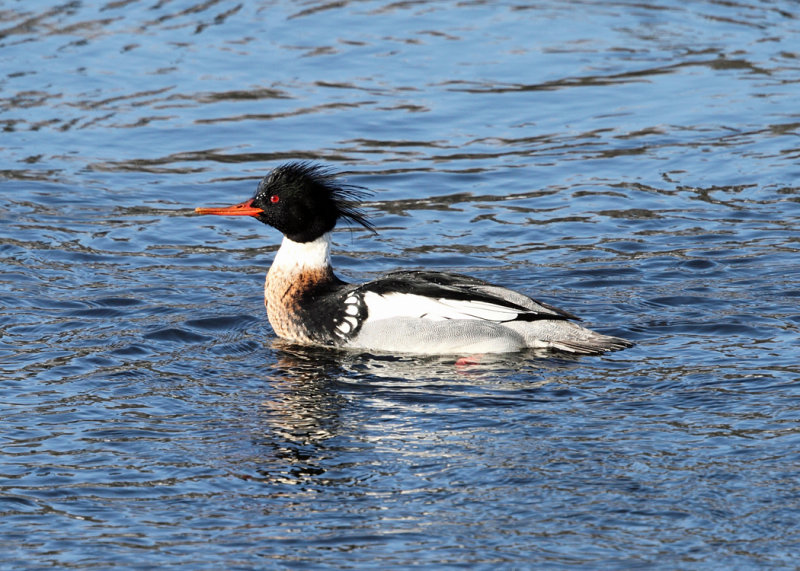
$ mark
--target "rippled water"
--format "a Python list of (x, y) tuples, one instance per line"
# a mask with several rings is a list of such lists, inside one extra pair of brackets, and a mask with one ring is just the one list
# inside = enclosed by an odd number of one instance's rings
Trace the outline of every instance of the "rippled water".
[[(0, 436), (0, 540), (2, 568), (87, 567), (230, 568), (291, 567), (554, 568), (794, 568), (800, 541), (799, 237), (800, 37), (796, 2), (284, 2), (124, 2), (0, 3)], [(194, 206), (243, 201), (270, 167), (295, 158), (318, 160), (348, 173), (350, 181), (376, 190), (369, 207), (380, 234), (343, 230), (335, 236), (338, 273), (355, 282), (397, 267), (450, 269), (504, 284), (581, 315), (591, 327), (637, 341), (636, 348), (606, 356), (576, 359), (510, 354), (458, 369), (451, 358), (388, 358), (295, 347), (276, 340), (264, 316), (261, 285), (280, 235), (252, 220), (196, 218)]]

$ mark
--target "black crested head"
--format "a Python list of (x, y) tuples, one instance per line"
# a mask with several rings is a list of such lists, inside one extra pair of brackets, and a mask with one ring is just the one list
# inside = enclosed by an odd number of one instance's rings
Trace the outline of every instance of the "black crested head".
[(261, 221), (274, 227), (294, 242), (310, 242), (333, 230), (339, 218), (358, 224), (374, 232), (374, 228), (359, 207), (359, 202), (371, 194), (367, 189), (344, 183), (333, 169), (317, 164), (303, 161), (288, 163), (277, 167), (261, 180), (252, 201), (252, 206), (264, 210), (256, 217)]

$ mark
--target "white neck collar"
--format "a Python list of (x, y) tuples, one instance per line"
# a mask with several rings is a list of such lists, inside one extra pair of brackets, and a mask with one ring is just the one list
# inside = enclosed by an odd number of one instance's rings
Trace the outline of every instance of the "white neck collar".
[(286, 270), (319, 269), (330, 267), (330, 256), (331, 234), (329, 232), (311, 242), (295, 242), (286, 237), (283, 238), (281, 245), (275, 257), (271, 267)]

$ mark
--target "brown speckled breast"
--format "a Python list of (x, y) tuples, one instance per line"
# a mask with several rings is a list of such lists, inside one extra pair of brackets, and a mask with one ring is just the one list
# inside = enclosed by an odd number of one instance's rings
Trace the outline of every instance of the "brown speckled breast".
[(307, 314), (313, 310), (314, 292), (327, 289), (338, 282), (330, 268), (308, 269), (298, 272), (288, 272), (280, 268), (273, 268), (268, 271), (265, 286), (265, 303), (269, 320), (276, 334), (285, 339), (301, 343), (320, 343), (319, 335), (309, 331)]
[(326, 277), (324, 270), (315, 270), (289, 274), (281, 270), (271, 268), (267, 275), (265, 286), (265, 303), (269, 320), (276, 334), (285, 339), (302, 343), (311, 343), (312, 340), (302, 322), (301, 317), (303, 310), (301, 302), (305, 292)]
[(330, 267), (307, 269), (272, 267), (268, 273), (265, 288), (265, 302), (270, 323), (278, 336), (297, 343), (330, 346), (345, 346), (358, 335), (362, 325), (368, 316), (363, 294), (357, 288), (342, 281), (335, 276)]

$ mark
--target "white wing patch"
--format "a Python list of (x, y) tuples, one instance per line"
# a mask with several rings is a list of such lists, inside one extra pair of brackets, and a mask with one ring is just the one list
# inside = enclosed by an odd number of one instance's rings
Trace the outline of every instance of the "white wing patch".
[(515, 320), (520, 312), (507, 307), (482, 301), (455, 300), (443, 298), (432, 298), (420, 295), (401, 293), (391, 293), (383, 295), (372, 292), (365, 292), (364, 301), (368, 310), (368, 317), (369, 321), (405, 317), (410, 317), (434, 320), (456, 319), (467, 320), (472, 319), (503, 322)]

